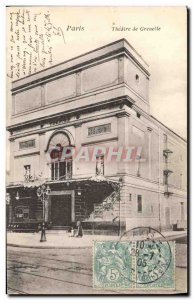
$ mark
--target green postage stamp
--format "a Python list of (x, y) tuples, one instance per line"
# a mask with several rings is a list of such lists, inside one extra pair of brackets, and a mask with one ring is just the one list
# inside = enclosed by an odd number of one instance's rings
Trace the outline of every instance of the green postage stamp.
[(175, 241), (169, 241), (171, 242), (156, 240), (140, 240), (138, 241), (94, 241), (93, 246), (93, 287), (96, 288), (135, 289), (175, 289)]

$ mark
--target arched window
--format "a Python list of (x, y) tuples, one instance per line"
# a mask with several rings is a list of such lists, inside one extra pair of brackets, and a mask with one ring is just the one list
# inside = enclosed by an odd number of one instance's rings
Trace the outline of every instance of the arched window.
[[(68, 149), (71, 145), (70, 140), (67, 134), (63, 132), (58, 132), (53, 135), (49, 141), (48, 145), (48, 149), (51, 160), (51, 179), (54, 180), (63, 180), (68, 179), (72, 177), (72, 157), (68, 155), (72, 152)], [(67, 155), (63, 155), (65, 152)]]

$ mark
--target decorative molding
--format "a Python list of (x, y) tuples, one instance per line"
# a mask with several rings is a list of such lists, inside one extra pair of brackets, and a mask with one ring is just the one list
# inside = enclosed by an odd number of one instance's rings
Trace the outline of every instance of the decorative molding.
[(117, 118), (128, 117), (130, 117), (130, 114), (128, 112), (124, 111), (121, 112), (116, 114)]
[(52, 120), (62, 118), (69, 119), (74, 115), (86, 113), (100, 110), (102, 108), (111, 108), (114, 106), (120, 105), (122, 103), (130, 107), (132, 107), (130, 106), (136, 102), (128, 96), (126, 95), (127, 96), (122, 96), (105, 100), (100, 102), (100, 103), (89, 104), (79, 108), (69, 110), (66, 112), (57, 113), (57, 114), (49, 116), (44, 116), (38, 119), (19, 123), (20, 124), (16, 124), (8, 126), (7, 125), (7, 130), (9, 131), (16, 128), (19, 128), (31, 125), (32, 127), (31, 123), (34, 126), (43, 122), (48, 122)]
[(9, 140), (11, 142), (15, 142), (16, 137), (15, 139), (15, 137), (10, 137)]
[(118, 139), (118, 137), (113, 137), (111, 138), (106, 139), (104, 138), (105, 139), (96, 140), (88, 142), (83, 143), (80, 145), (84, 146), (88, 145), (101, 143), (113, 141), (117, 141)]
[(83, 123), (84, 122), (77, 122), (79, 123), (75, 123), (73, 126), (76, 128), (81, 127)]
[(152, 132), (154, 130), (150, 127), (147, 127), (147, 131)]
[[(27, 156), (31, 156), (40, 154), (40, 151), (33, 151), (35, 152), (31, 152), (20, 154), (15, 154), (14, 157), (15, 158)], [(27, 150), (22, 150), (24, 151), (28, 150), (26, 149)]]

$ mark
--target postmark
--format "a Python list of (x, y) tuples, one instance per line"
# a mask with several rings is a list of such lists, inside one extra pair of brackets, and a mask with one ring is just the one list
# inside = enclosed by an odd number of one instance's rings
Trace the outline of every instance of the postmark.
[(175, 278), (175, 242), (171, 241), (169, 243), (160, 232), (150, 227), (138, 227), (124, 233), (118, 241), (94, 241), (93, 264), (93, 286), (96, 288), (125, 288), (134, 289), (138, 288), (143, 289), (163, 289), (161, 288), (169, 289), (174, 288)]

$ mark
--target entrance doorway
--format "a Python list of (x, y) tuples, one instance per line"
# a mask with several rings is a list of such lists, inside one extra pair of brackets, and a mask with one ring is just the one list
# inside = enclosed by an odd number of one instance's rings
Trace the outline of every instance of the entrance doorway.
[(52, 226), (70, 226), (71, 224), (71, 208), (72, 210), (71, 203), (71, 195), (67, 194), (62, 194), (64, 195), (56, 195), (52, 196), (51, 201), (51, 218)]

